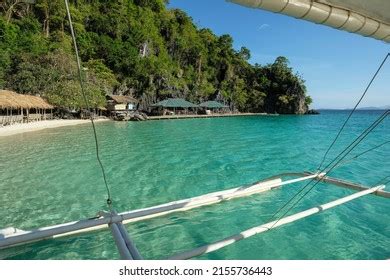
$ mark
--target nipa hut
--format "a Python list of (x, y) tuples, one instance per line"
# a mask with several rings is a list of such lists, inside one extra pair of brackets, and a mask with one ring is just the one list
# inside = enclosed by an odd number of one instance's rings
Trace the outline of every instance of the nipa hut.
[(15, 123), (19, 123), (35, 121), (51, 119), (53, 117), (52, 110), (54, 107), (48, 103), (40, 97), (30, 95), (18, 94), (12, 91), (4, 90), (0, 90), (0, 125), (3, 126)]
[(106, 96), (107, 102), (107, 108), (110, 112), (121, 111), (135, 111), (137, 107), (138, 101), (134, 98), (130, 96), (116, 95), (108, 95)]

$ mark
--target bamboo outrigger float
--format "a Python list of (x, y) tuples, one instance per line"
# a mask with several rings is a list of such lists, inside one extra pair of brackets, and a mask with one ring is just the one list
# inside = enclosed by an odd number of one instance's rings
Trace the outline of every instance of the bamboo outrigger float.
[(227, 246), (242, 240), (258, 234), (266, 232), (274, 228), (302, 219), (320, 212), (324, 211), (366, 195), (371, 194), (383, 189), (386, 186), (381, 186), (371, 188), (351, 195), (328, 203), (315, 207), (281, 219), (272, 221), (268, 223), (254, 227), (216, 242), (211, 244), (205, 245), (201, 247), (185, 252), (179, 254), (171, 257), (168, 259), (175, 260), (183, 260), (192, 258), (221, 249)]
[[(285, 173), (250, 185), (207, 194), (195, 197), (172, 202), (151, 207), (117, 214), (115, 213), (100, 212), (97, 217), (85, 220), (75, 221), (63, 224), (36, 229), (28, 231), (12, 228), (5, 229), (0, 231), (0, 249), (13, 247), (42, 240), (81, 234), (94, 231), (110, 228), (120, 254), (123, 259), (142, 259), (141, 255), (136, 248), (134, 243), (128, 235), (123, 225), (137, 221), (146, 220), (170, 214), (176, 212), (181, 212), (238, 198), (246, 197), (269, 191), (288, 185), (309, 180), (316, 180), (321, 181), (341, 187), (360, 191), (354, 194), (320, 206), (263, 225), (252, 228), (212, 244), (203, 246), (193, 250), (171, 257), (171, 259), (186, 259), (217, 250), (240, 240), (269, 230), (274, 227), (278, 227), (334, 207), (366, 195), (372, 194), (386, 198), (390, 198), (390, 192), (384, 191), (384, 185), (378, 186), (371, 188), (348, 182), (328, 177), (324, 174), (304, 172), (305, 173)], [(296, 176), (299, 178), (283, 181), (281, 177), (287, 177)]]

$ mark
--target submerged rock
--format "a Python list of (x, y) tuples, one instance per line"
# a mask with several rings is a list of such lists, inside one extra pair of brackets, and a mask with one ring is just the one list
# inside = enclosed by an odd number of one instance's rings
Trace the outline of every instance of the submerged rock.
[(130, 119), (130, 121), (146, 121), (147, 119), (147, 118), (144, 114), (140, 113), (135, 113)]

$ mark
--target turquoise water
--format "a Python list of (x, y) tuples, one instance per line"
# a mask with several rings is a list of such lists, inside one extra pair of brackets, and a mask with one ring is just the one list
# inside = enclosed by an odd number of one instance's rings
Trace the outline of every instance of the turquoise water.
[[(146, 207), (251, 183), (282, 172), (314, 170), (348, 112), (340, 111), (325, 111), (319, 116), (244, 117), (145, 122), (141, 123), (98, 123), (97, 127), (103, 161), (106, 168), (116, 211), (122, 211)], [(0, 138), (0, 229), (11, 226), (27, 229), (91, 217), (105, 207), (105, 190), (96, 160), (90, 125), (81, 125), (47, 130)], [(390, 201), (376, 196), (367, 196), (328, 211), (240, 242), (205, 256), (201, 259), (385, 259), (390, 257)], [(268, 221), (271, 215), (303, 185), (296, 184), (274, 191), (137, 223), (126, 226), (144, 257), (148, 259), (161, 259), (190, 248), (203, 245)], [(104, 231), (75, 237), (46, 241), (0, 251), (0, 258), (17, 259), (115, 259), (119, 257), (110, 233)], [(334, 171), (333, 176), (369, 185), (390, 174), (390, 146), (384, 146), (379, 150)], [(347, 190), (323, 184), (316, 187), (293, 212), (312, 207), (353, 193)], [(358, 112), (351, 121), (332, 155), (352, 139), (378, 116), (379, 112)], [(357, 152), (388, 140), (390, 136), (390, 122), (388, 118), (360, 147)]]

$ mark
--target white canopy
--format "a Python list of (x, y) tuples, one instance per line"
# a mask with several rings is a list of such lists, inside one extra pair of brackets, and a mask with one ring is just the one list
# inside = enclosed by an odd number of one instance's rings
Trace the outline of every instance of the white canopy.
[(249, 7), (262, 9), (291, 16), (296, 18), (305, 20), (358, 34), (387, 42), (390, 42), (390, 0), (296, 0), (228, 0), (228, 1)]

